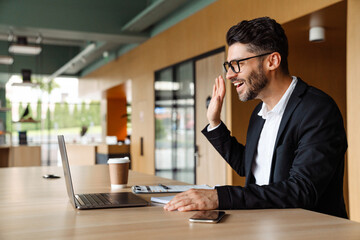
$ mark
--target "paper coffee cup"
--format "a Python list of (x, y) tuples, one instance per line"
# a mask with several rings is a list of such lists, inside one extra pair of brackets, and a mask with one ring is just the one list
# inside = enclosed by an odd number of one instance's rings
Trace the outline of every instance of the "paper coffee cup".
[(109, 170), (110, 176), (111, 188), (115, 189), (119, 189), (123, 188), (127, 186), (129, 165), (130, 161), (128, 157), (123, 157), (125, 158), (110, 158), (107, 163), (109, 164)]

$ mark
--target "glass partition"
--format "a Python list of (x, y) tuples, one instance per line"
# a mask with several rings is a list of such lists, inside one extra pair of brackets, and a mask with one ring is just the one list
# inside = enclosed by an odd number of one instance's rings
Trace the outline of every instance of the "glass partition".
[(194, 70), (193, 61), (188, 61), (160, 71), (155, 73), (155, 171), (156, 175), (181, 181), (189, 183), (195, 183), (194, 144), (195, 137), (194, 124), (194, 104), (195, 100), (194, 87)]

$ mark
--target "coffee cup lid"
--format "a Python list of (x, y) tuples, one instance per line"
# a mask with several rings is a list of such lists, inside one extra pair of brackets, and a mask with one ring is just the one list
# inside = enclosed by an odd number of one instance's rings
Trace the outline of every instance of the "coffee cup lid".
[(125, 157), (121, 158), (108, 158), (110, 159), (106, 162), (109, 164), (114, 164), (125, 163), (129, 163), (130, 161), (128, 157)]

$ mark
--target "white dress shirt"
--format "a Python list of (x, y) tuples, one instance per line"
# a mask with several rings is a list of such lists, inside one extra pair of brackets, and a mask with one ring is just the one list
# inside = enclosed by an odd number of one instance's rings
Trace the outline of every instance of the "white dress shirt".
[(255, 183), (258, 185), (264, 185), (269, 184), (270, 173), (275, 143), (281, 120), (287, 104), (292, 93), (295, 87), (297, 82), (297, 78), (293, 76), (293, 79), (289, 87), (280, 100), (272, 110), (268, 111), (267, 106), (264, 102), (262, 105), (262, 109), (258, 112), (258, 115), (265, 119), (265, 122), (262, 129), (258, 143), (257, 150), (255, 154), (255, 158), (252, 165), (252, 172), (255, 178)]

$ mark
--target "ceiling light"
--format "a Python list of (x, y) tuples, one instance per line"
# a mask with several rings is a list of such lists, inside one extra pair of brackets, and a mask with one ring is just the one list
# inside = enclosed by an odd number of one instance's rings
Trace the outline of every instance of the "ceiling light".
[(321, 42), (325, 40), (325, 31), (324, 27), (311, 27), (309, 31), (309, 41), (312, 42)]
[(41, 47), (38, 46), (26, 45), (12, 44), (9, 48), (9, 52), (14, 54), (27, 55), (36, 55), (40, 54), (41, 50), (42, 50)]
[(0, 55), (0, 64), (9, 65), (13, 64), (14, 60), (13, 57), (9, 56), (4, 56)]
[(41, 50), (42, 50), (40, 46), (34, 45), (29, 45), (28, 46), (26, 37), (18, 37), (18, 39), (17, 43), (14, 43), (10, 45), (9, 49), (8, 49), (10, 53), (14, 54), (27, 55), (36, 55), (40, 54)]

